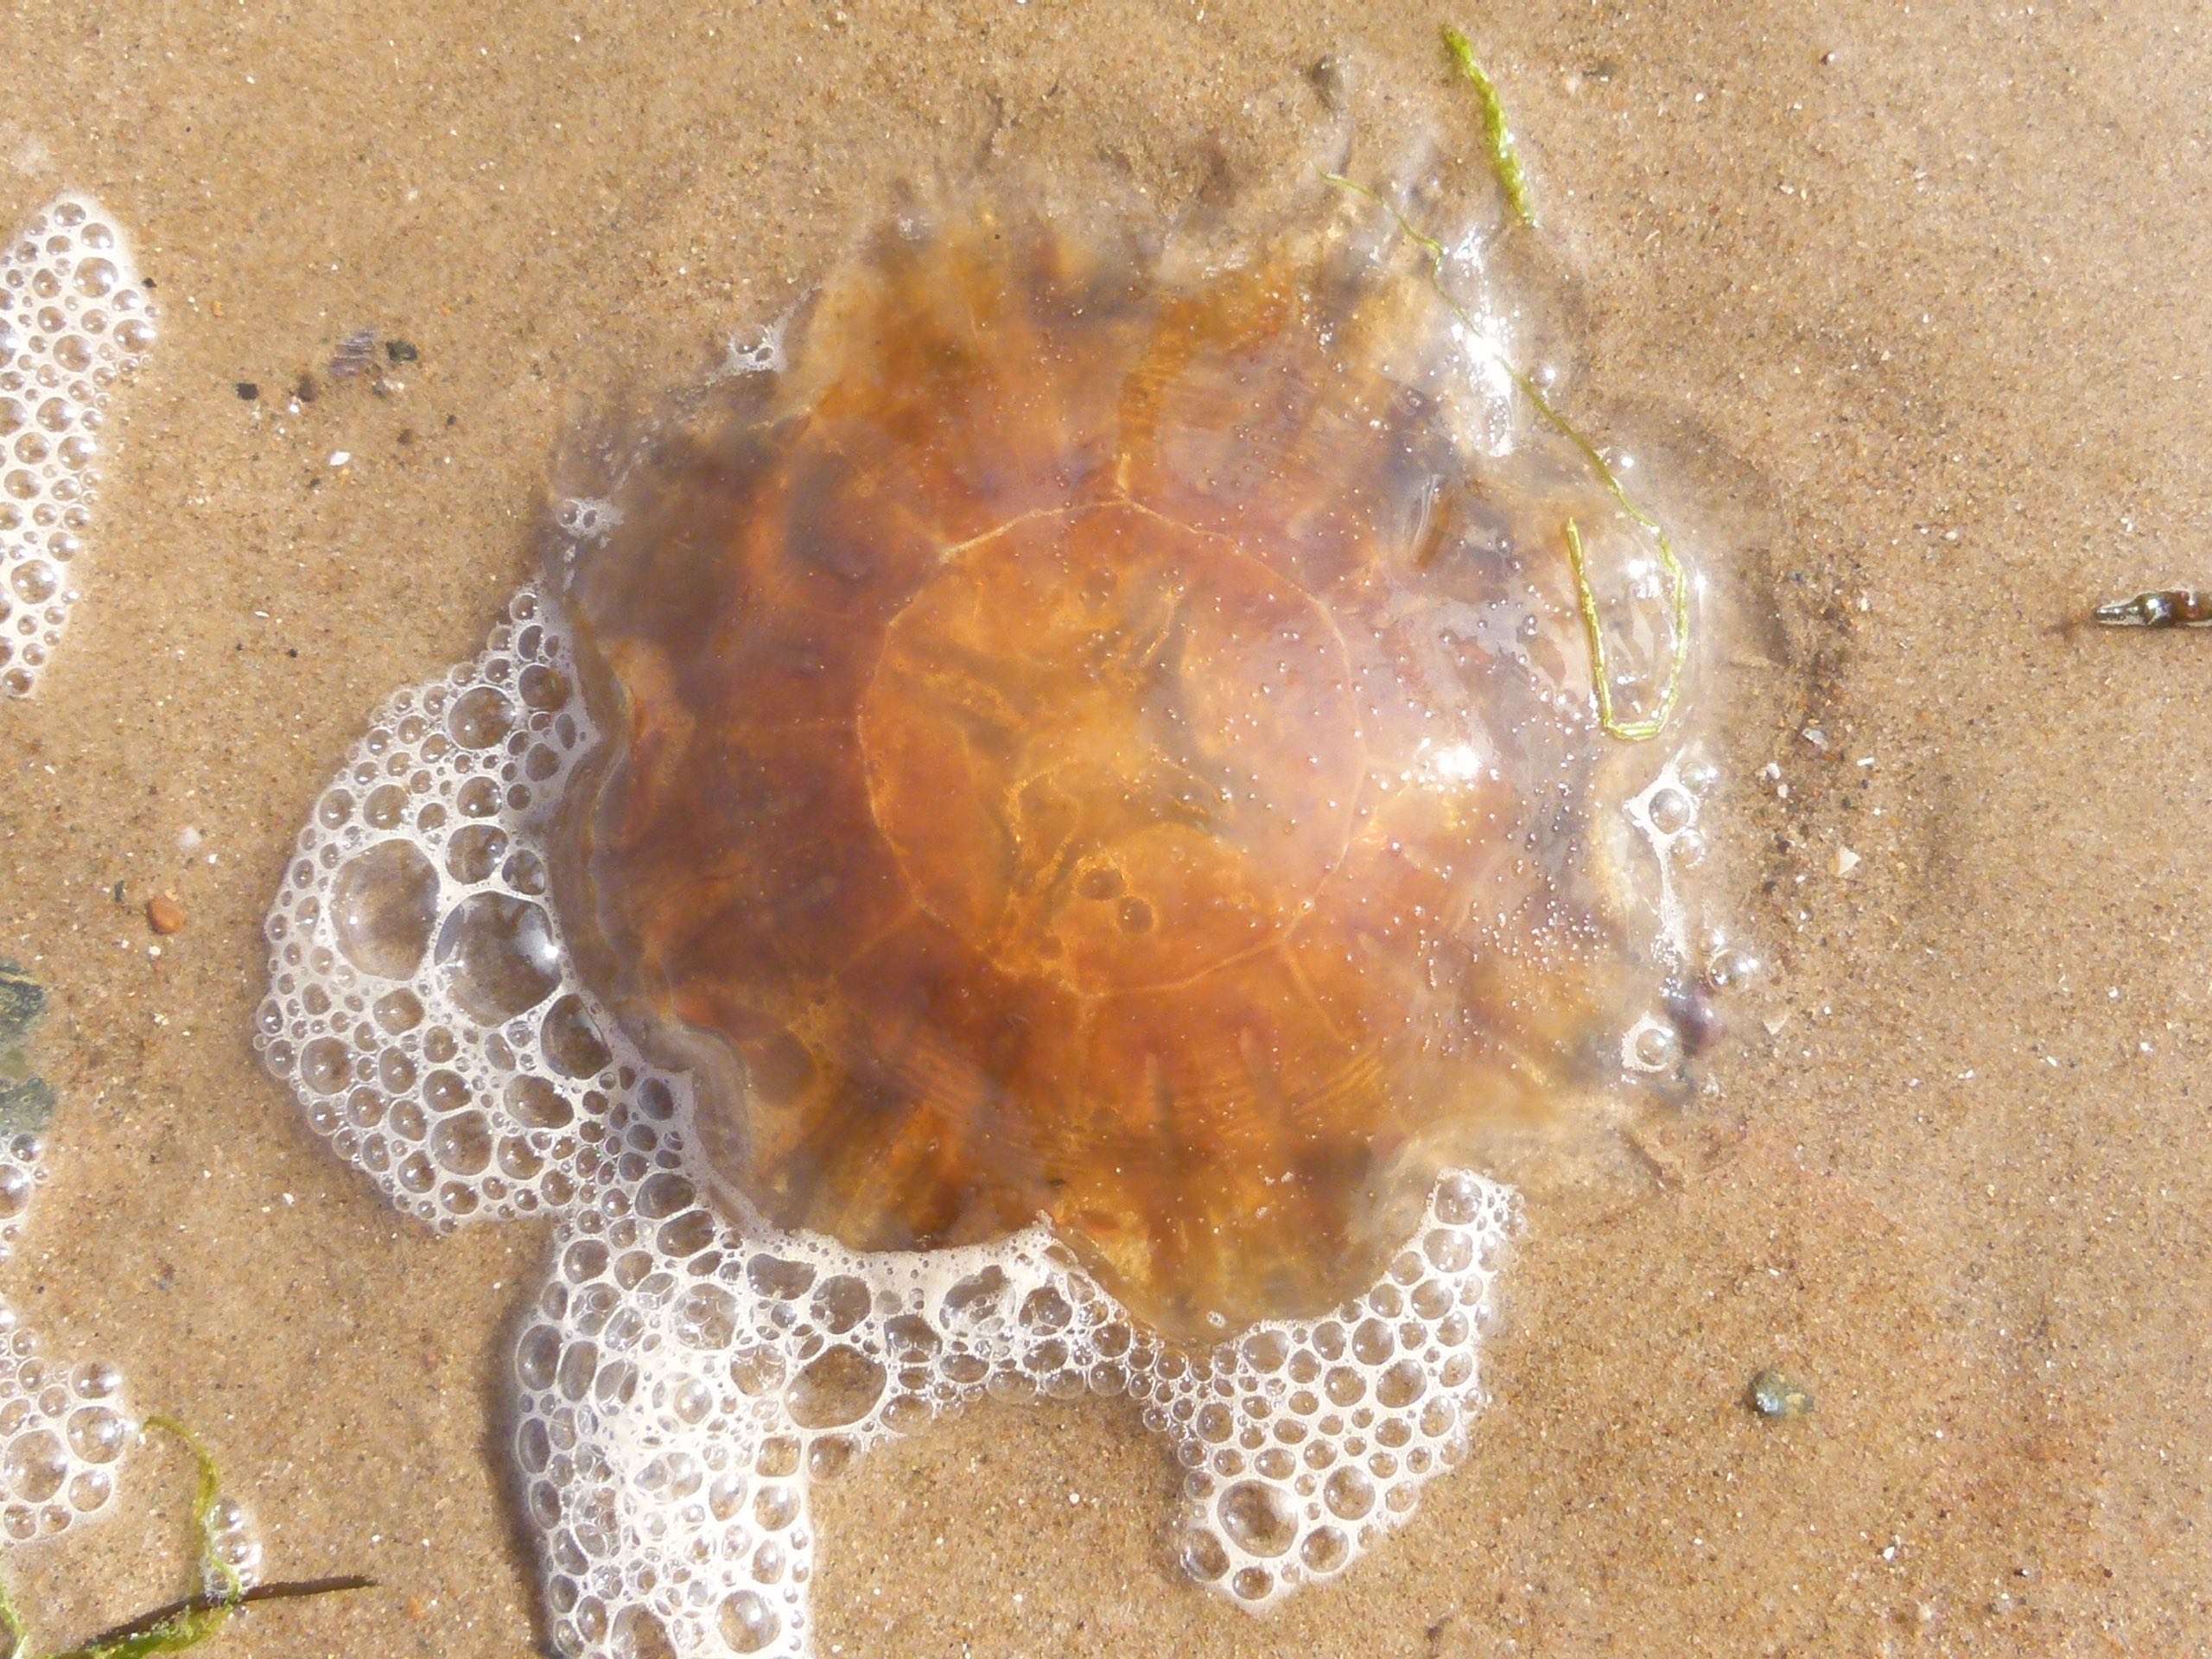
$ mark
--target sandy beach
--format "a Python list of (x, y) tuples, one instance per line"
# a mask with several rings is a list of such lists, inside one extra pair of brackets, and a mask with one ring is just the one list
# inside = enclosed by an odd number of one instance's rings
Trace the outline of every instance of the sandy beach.
[[(2164, 1654), (2212, 1643), (2205, 1386), (2212, 1375), (2212, 1124), (2204, 1113), (2212, 954), (2199, 913), (2212, 855), (2212, 637), (2081, 626), (2098, 601), (2211, 578), (2209, 46), (2187, 6), (1569, 5), (1452, 15), (1399, 3), (810, 3), (674, 9), (139, 6), (119, 0), (0, 16), (0, 221), (12, 227), (64, 188), (95, 193), (130, 231), (161, 320), (151, 362), (118, 397), (76, 614), (37, 698), (0, 704), (0, 944), (52, 996), (35, 1058), (60, 1096), (41, 1211), (0, 1284), (53, 1354), (115, 1360), (137, 1403), (194, 1424), (258, 1519), (271, 1577), (371, 1573), (374, 1592), (254, 1610), (210, 1654), (523, 1656), (544, 1640), (499, 1405), (518, 1315), (545, 1274), (545, 1230), (512, 1224), (433, 1237), (330, 1154), (249, 1046), (266, 963), (259, 928), (298, 824), (380, 700), (472, 654), (531, 558), (527, 535), (564, 430), (593, 402), (697, 378), (735, 331), (782, 314), (911, 177), (999, 165), (1101, 170), (1166, 213), (1230, 180), (1300, 163), (1330, 119), (1309, 70), (1331, 59), (1444, 135), (1443, 164), (1485, 167), (1478, 117), (1436, 41), (1441, 21), (1466, 28), (1507, 101), (1542, 214), (1542, 342), (1582, 427), (1624, 448), (1717, 590), (1698, 719), (1721, 774), (1703, 899), (1764, 961), (1688, 1098), (1645, 1121), (1630, 1147), (1533, 1196), (1469, 1460), (1348, 1576), (1254, 1619), (1181, 1580), (1163, 1541), (1176, 1474), (1125, 1403), (976, 1408), (817, 1489), (817, 1651), (823, 1656)], [(190, 1471), (168, 1451), (135, 1458), (116, 1517), (0, 1562), (43, 1639), (59, 1647), (178, 1593)], [(359, 329), (408, 344), (383, 393), (327, 365)], [(1744, 1397), (1763, 1367), (1802, 1381), (1811, 1414), (1764, 1421)], [(143, 906), (163, 893), (186, 921), (157, 938)]]

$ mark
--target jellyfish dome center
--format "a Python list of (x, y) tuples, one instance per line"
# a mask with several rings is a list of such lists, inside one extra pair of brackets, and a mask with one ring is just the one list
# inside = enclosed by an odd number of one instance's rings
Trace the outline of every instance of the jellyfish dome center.
[(1344, 640), (1311, 596), (1243, 549), (1128, 503), (1033, 514), (948, 552), (889, 629), (861, 709), (870, 805), (921, 906), (1010, 974), (1058, 978), (1091, 995), (1168, 986), (1269, 945), (1302, 914), (1344, 853), (1365, 762)]

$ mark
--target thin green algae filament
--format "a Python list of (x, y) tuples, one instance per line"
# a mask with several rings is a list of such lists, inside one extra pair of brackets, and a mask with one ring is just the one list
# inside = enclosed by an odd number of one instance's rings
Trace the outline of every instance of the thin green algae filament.
[(1584, 551), (1578, 525), (1570, 518), (1565, 527), (1572, 571), (1592, 661), (1592, 677), (1602, 728), (1611, 736), (1629, 741), (1643, 741), (1657, 737), (1668, 723), (1678, 699), (1689, 626), (1688, 584), (1662, 532), (1659, 536), (1662, 559), (1669, 571), (1673, 604), (1671, 623), (1675, 648), (1671, 654), (1669, 676), (1657, 711), (1642, 721), (1621, 721), (1615, 713), (1602, 624), (1595, 596), (1587, 578)]
[[(181, 1440), (193, 1454), (197, 1470), (194, 1520), (203, 1583), (211, 1578), (219, 1587), (214, 1593), (194, 1596), (143, 1629), (95, 1641), (52, 1659), (143, 1659), (143, 1656), (181, 1651), (198, 1646), (218, 1633), (247, 1592), (238, 1569), (222, 1556), (217, 1544), (216, 1513), (220, 1498), (219, 1472), (211, 1454), (190, 1430), (171, 1417), (154, 1415), (145, 1421), (147, 1429), (162, 1431)], [(0, 1627), (10, 1643), (6, 1659), (34, 1659), (26, 1625), (3, 1586), (0, 1586)]]
[(1497, 86), (1477, 60), (1467, 35), (1447, 23), (1440, 28), (1443, 41), (1462, 74), (1472, 85), (1483, 112), (1486, 138), (1494, 172), (1512, 210), (1523, 226), (1535, 227), (1537, 219), (1527, 181)]
[(1570, 519), (1567, 527), (1569, 556), (1582, 616), (1592, 647), (1594, 689), (1602, 728), (1610, 735), (1626, 741), (1645, 741), (1661, 734), (1678, 704), (1690, 648), (1689, 577), (1662, 524), (1632, 499), (1598, 449), (1556, 409), (1529, 375), (1520, 369), (1446, 289), (1442, 273), (1447, 252), (1440, 240), (1419, 229), (1376, 191), (1340, 175), (1323, 174), (1325, 181), (1382, 207), (1428, 257), (1431, 286), (1452, 315), (1494, 359), (1546, 423), (1580, 450), (1623, 512), (1652, 537), (1669, 587), (1672, 645), (1667, 677), (1657, 709), (1647, 719), (1623, 722), (1615, 712), (1597, 601), (1587, 579), (1579, 530)]
[[(1587, 573), (1579, 528), (1571, 519), (1566, 528), (1571, 567), (1592, 656), (1594, 688), (1602, 728), (1624, 741), (1649, 741), (1663, 732), (1678, 702), (1689, 644), (1690, 619), (1688, 580), (1662, 524), (1631, 499), (1602, 455), (1553, 407), (1540, 390), (1471, 320), (1443, 288), (1444, 249), (1437, 239), (1421, 233), (1377, 194), (1337, 177), (1332, 181), (1353, 189), (1385, 207), (1430, 257), (1432, 282), (1441, 298), (1474, 336), (1481, 340), (1547, 421), (1584, 454), (1624, 512), (1653, 537), (1670, 587), (1673, 650), (1659, 708), (1643, 721), (1622, 721), (1615, 713), (1601, 620)], [(1493, 169), (1510, 205), (1522, 225), (1534, 228), (1537, 222), (1526, 178), (1496, 85), (1478, 64), (1466, 35), (1447, 23), (1440, 30), (1448, 53), (1472, 86), (1481, 105)]]

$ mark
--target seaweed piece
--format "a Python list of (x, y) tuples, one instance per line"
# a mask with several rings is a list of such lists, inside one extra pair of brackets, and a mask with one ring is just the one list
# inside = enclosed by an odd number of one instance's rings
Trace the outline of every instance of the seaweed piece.
[(0, 1135), (41, 1135), (50, 1122), (57, 1106), (57, 1096), (51, 1084), (36, 1076), (11, 1079), (0, 1074)]
[(1381, 207), (1427, 257), (1431, 288), (1467, 331), (1468, 337), (1486, 350), (1545, 422), (1580, 450), (1624, 513), (1651, 537), (1669, 587), (1672, 646), (1668, 673), (1656, 712), (1640, 721), (1624, 722), (1614, 713), (1595, 600), (1586, 579), (1579, 529), (1571, 520), (1565, 530), (1583, 620), (1592, 639), (1593, 681), (1602, 728), (1610, 735), (1625, 741), (1643, 741), (1657, 737), (1669, 724), (1679, 701), (1690, 646), (1690, 579), (1662, 524), (1630, 497), (1599, 451), (1555, 407), (1535, 383), (1451, 294), (1443, 279), (1446, 251), (1440, 239), (1421, 230), (1381, 194), (1342, 175), (1323, 173), (1324, 181)]
[[(219, 1551), (217, 1516), (221, 1496), (219, 1470), (211, 1454), (193, 1432), (174, 1418), (157, 1414), (145, 1419), (144, 1428), (167, 1433), (182, 1442), (196, 1461), (197, 1483), (194, 1513), (200, 1577), (211, 1587), (156, 1610), (50, 1659), (147, 1659), (148, 1656), (183, 1651), (200, 1645), (219, 1632), (237, 1608), (258, 1600), (296, 1599), (373, 1587), (376, 1581), (358, 1574), (247, 1587), (238, 1571)], [(3, 1585), (0, 1586), (0, 1639), (8, 1643), (2, 1659), (34, 1659), (26, 1625)]]
[(1522, 225), (1534, 228), (1538, 223), (1527, 180), (1497, 89), (1475, 58), (1471, 43), (1464, 33), (1447, 24), (1441, 27), (1442, 40), (1461, 73), (1471, 83), (1482, 109), (1486, 138), (1493, 170), (1510, 206)]
[(181, 1617), (229, 1606), (241, 1606), (270, 1601), (302, 1599), (380, 1587), (378, 1580), (358, 1573), (300, 1580), (280, 1581), (248, 1587), (232, 1602), (205, 1594), (179, 1599), (95, 1637), (83, 1647), (56, 1659), (123, 1659), (125, 1655), (165, 1650), (148, 1648), (131, 1649), (123, 1645), (147, 1637)]
[[(194, 1456), (197, 1471), (194, 1520), (202, 1580), (220, 1586), (218, 1594), (191, 1599), (181, 1611), (114, 1641), (97, 1640), (55, 1659), (143, 1659), (143, 1656), (186, 1650), (204, 1643), (221, 1628), (244, 1598), (245, 1587), (237, 1567), (223, 1556), (217, 1545), (216, 1512), (221, 1497), (219, 1470), (211, 1454), (191, 1430), (173, 1418), (157, 1414), (145, 1419), (145, 1428), (166, 1433), (181, 1440)], [(21, 1630), (10, 1610), (9, 1624)]]
[(0, 958), (0, 1135), (42, 1133), (55, 1110), (56, 1095), (51, 1085), (34, 1073), (22, 1049), (47, 1006), (47, 995), (43, 988), (16, 963)]
[(1671, 657), (1669, 677), (1656, 713), (1639, 721), (1621, 721), (1614, 713), (1611, 677), (1599, 607), (1587, 577), (1584, 551), (1578, 525), (1571, 518), (1565, 526), (1570, 563), (1592, 661), (1592, 677), (1601, 726), (1608, 734), (1624, 741), (1640, 741), (1656, 737), (1664, 728), (1678, 698), (1689, 628), (1688, 586), (1662, 534), (1660, 543), (1662, 563), (1669, 569), (1672, 604), (1670, 623), (1676, 645)]

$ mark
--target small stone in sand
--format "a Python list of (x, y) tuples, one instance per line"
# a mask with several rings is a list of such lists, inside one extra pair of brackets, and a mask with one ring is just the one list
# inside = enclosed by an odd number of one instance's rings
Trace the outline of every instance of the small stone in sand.
[(187, 924), (187, 914), (179, 901), (170, 894), (162, 893), (150, 899), (146, 905), (147, 920), (153, 931), (158, 935), (168, 936), (179, 932)]
[(377, 339), (375, 329), (365, 328), (351, 333), (338, 343), (327, 363), (327, 372), (333, 379), (346, 379), (356, 377), (370, 367), (373, 360)]
[(0, 957), (0, 1049), (10, 1048), (22, 1039), (43, 1011), (46, 1005), (46, 992), (31, 976), (14, 963)]
[(1801, 1384), (1774, 1368), (1763, 1369), (1753, 1376), (1747, 1389), (1746, 1402), (1756, 1414), (1765, 1419), (1797, 1418), (1811, 1413), (1814, 1402), (1808, 1391)]

